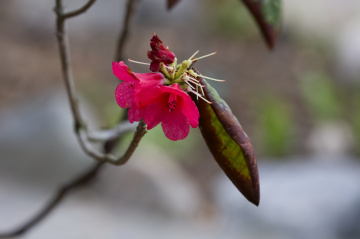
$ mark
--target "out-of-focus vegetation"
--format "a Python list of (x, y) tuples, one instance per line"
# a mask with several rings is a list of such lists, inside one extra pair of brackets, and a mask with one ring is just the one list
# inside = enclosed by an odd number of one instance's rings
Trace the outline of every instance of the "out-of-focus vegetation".
[[(355, 141), (356, 139), (355, 146), (355, 151), (359, 156), (360, 154), (360, 93), (357, 93), (353, 98), (353, 107), (351, 113), (350, 112), (351, 118), (351, 123), (353, 127), (352, 126), (355, 136)], [(359, 90), (358, 88), (358, 92), (360, 92), (360, 88)]]
[(274, 95), (270, 95), (263, 98), (260, 102), (260, 106), (257, 108), (258, 112), (257, 128), (258, 136), (261, 141), (261, 144), (265, 153), (269, 155), (279, 157), (286, 156), (291, 152), (291, 148), (293, 143), (293, 137), (296, 126), (293, 120), (291, 109), (287, 102)]
[(243, 40), (247, 40), (256, 39), (258, 31), (257, 27), (249, 12), (245, 7), (241, 1), (235, 0), (227, 0), (229, 1), (221, 0), (222, 1), (214, 0), (210, 0), (211, 4), (204, 4), (207, 10), (205, 11), (209, 13), (210, 22), (209, 27), (213, 30), (218, 34), (224, 35), (230, 38), (237, 38)]
[(329, 76), (320, 71), (317, 72), (303, 73), (300, 79), (302, 94), (307, 107), (313, 120), (320, 123), (327, 120), (332, 120), (337, 119), (341, 117), (341, 102), (338, 97), (338, 90), (334, 84), (334, 82)]

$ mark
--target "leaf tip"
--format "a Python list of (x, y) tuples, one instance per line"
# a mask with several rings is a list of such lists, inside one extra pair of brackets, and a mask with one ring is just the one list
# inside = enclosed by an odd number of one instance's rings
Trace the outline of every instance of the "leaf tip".
[(168, 0), (167, 3), (167, 9), (170, 10), (174, 7), (179, 0)]

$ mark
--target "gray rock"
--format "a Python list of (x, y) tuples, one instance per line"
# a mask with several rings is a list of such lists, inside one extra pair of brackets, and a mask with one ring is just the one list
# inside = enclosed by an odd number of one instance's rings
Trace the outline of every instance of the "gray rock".
[[(47, 185), (52, 187), (62, 181), (66, 181), (72, 175), (79, 173), (92, 163), (85, 155), (80, 148), (73, 130), (73, 121), (69, 106), (65, 92), (50, 91), (45, 95), (34, 97), (29, 101), (5, 110), (3, 109), (0, 116), (0, 150), (1, 154), (0, 163), (0, 175), (6, 175), (10, 178), (21, 183), (32, 184)], [(92, 115), (89, 119), (95, 119)], [(89, 111), (85, 111), (89, 116)]]
[(360, 165), (358, 161), (353, 161), (343, 157), (342, 161), (328, 162), (299, 158), (291, 162), (271, 163), (260, 163), (260, 172), (261, 200), (258, 209), (247, 202), (226, 177), (221, 177), (216, 188), (216, 197), (224, 213), (224, 217), (230, 229), (250, 235), (256, 238), (262, 238), (265, 234), (267, 238), (344, 238), (340, 235), (348, 233), (349, 238), (360, 238), (358, 227), (360, 220), (360, 214), (351, 212), (359, 212), (360, 192), (359, 184), (360, 180)]

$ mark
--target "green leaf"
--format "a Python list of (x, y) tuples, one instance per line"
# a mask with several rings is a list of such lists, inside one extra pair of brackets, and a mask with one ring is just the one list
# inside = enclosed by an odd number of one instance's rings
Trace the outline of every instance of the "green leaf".
[(282, 5), (281, 0), (242, 0), (244, 4), (248, 7), (249, 10), (255, 19), (260, 29), (265, 40), (270, 48), (274, 48), (276, 40), (281, 26), (281, 17), (282, 19), (281, 7)]
[(242, 194), (251, 202), (258, 206), (260, 197), (259, 186), (259, 179), (257, 165), (252, 146), (247, 135), (243, 130), (237, 119), (232, 113), (225, 101), (221, 99), (217, 92), (203, 79), (199, 77), (201, 84), (206, 86), (204, 89), (205, 97), (213, 103), (211, 105), (200, 99), (193, 98), (200, 112), (199, 127), (204, 138), (212, 154), (217, 162), (229, 178)]

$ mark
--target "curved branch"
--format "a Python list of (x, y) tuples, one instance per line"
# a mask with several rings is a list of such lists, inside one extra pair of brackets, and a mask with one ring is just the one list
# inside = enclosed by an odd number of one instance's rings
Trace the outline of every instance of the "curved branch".
[(105, 142), (120, 138), (122, 135), (132, 130), (136, 129), (136, 125), (128, 122), (122, 122), (124, 123), (119, 123), (118, 125), (111, 129), (105, 129), (100, 131), (96, 131), (88, 132), (87, 135), (88, 140), (92, 142)]
[(11, 238), (19, 236), (24, 234), (30, 229), (37, 224), (42, 220), (61, 202), (64, 197), (72, 191), (82, 186), (84, 186), (89, 182), (96, 176), (103, 164), (102, 162), (97, 162), (88, 170), (73, 180), (69, 183), (62, 186), (59, 189), (55, 194), (43, 208), (39, 213), (34, 216), (27, 222), (16, 229), (7, 233), (0, 234), (0, 238)]
[[(125, 164), (130, 158), (137, 147), (142, 138), (146, 133), (147, 132), (146, 127), (146, 126), (143, 120), (142, 119), (139, 123), (135, 132), (132, 140), (129, 146), (125, 152), (121, 157), (116, 157), (113, 155), (105, 153), (101, 153), (101, 152), (94, 149), (94, 148), (89, 141), (85, 132), (82, 131), (77, 134), (80, 144), (84, 152), (91, 157), (99, 161), (100, 162), (106, 162), (117, 166)], [(115, 145), (111, 146), (114, 147)]]
[[(57, 32), (56, 34), (58, 42), (62, 69), (64, 76), (64, 80), (69, 101), (74, 121), (75, 131), (81, 146), (85, 153), (99, 161), (88, 170), (68, 183), (59, 188), (51, 200), (41, 209), (39, 213), (34, 216), (27, 222), (14, 230), (7, 233), (0, 234), (0, 238), (12, 238), (22, 235), (32, 228), (45, 218), (68, 194), (79, 187), (84, 186), (94, 178), (106, 162), (116, 165), (121, 165), (127, 162), (137, 147), (140, 141), (146, 132), (146, 125), (142, 119), (138, 125), (132, 141), (123, 156), (117, 158), (109, 153), (114, 149), (115, 143), (109, 143), (119, 139), (122, 134), (133, 128), (133, 125), (126, 125), (122, 124), (111, 130), (107, 130), (94, 133), (88, 132), (79, 110), (74, 81), (71, 67), (70, 56), (70, 50), (68, 40), (65, 29), (65, 20), (78, 15), (84, 12), (90, 8), (96, 0), (89, 0), (84, 6), (77, 10), (67, 13), (63, 12), (62, 0), (55, 0), (56, 26)], [(135, 4), (130, 0), (128, 6), (127, 19), (121, 39), (125, 39), (127, 34), (127, 30), (132, 9), (129, 14), (129, 6)], [(89, 141), (95, 141), (99, 140), (104, 142), (103, 148), (104, 153), (95, 150)]]
[(75, 123), (75, 129), (76, 133), (81, 127), (84, 127), (84, 125), (80, 112), (78, 105), (78, 100), (76, 95), (76, 91), (72, 72), (70, 54), (70, 49), (68, 39), (65, 30), (65, 20), (63, 11), (62, 0), (56, 0), (55, 12), (57, 17), (56, 22), (56, 34), (58, 42), (62, 71), (64, 76), (64, 81), (66, 88), (68, 98)]
[(77, 10), (75, 10), (71, 12), (67, 13), (62, 16), (65, 18), (69, 18), (74, 17), (83, 13), (89, 9), (95, 2), (97, 0), (89, 0), (85, 5)]
[[(107, 162), (116, 165), (121, 165), (127, 162), (143, 136), (146, 133), (145, 124), (142, 120), (138, 126), (133, 139), (126, 152), (122, 157), (117, 157), (107, 153), (105, 154), (94, 148), (90, 141), (89, 137), (90, 133), (88, 133), (85, 122), (80, 114), (74, 81), (70, 60), (70, 49), (66, 32), (65, 27), (66, 14), (63, 13), (62, 0), (56, 0), (56, 5), (55, 10), (57, 17), (57, 35), (62, 69), (64, 77), (64, 81), (74, 120), (74, 125), (76, 134), (81, 147), (85, 153), (100, 162)], [(135, 2), (138, 0), (130, 0), (128, 5), (133, 6), (131, 2)], [(110, 141), (112, 139), (108, 139), (106, 142)]]

